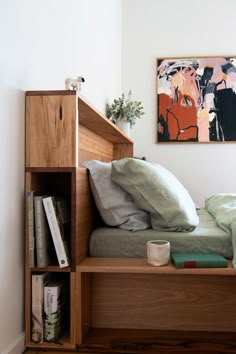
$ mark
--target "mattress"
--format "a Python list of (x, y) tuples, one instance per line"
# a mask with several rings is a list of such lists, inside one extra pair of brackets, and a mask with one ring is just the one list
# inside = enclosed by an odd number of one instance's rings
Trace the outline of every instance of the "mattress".
[(208, 213), (206, 209), (202, 208), (197, 211), (200, 220), (199, 225), (193, 232), (180, 232), (158, 231), (150, 229), (135, 232), (123, 230), (119, 228), (109, 227), (100, 227), (95, 229), (92, 233), (89, 240), (89, 252), (91, 257), (103, 257), (134, 258), (146, 258), (146, 245), (148, 240), (167, 240), (170, 242), (171, 252), (215, 252), (220, 254), (227, 258), (231, 259), (233, 256), (233, 251), (231, 235), (218, 227), (213, 217)]

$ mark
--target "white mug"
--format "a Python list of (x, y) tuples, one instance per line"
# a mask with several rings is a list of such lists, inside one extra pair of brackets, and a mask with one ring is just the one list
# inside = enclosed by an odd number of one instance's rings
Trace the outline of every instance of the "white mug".
[(170, 245), (169, 241), (163, 240), (152, 240), (147, 242), (147, 260), (148, 264), (155, 266), (161, 266), (165, 265), (169, 263), (170, 255)]

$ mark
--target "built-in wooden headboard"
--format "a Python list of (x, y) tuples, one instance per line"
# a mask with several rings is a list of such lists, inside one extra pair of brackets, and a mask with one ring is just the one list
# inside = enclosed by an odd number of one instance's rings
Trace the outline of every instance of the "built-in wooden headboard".
[(94, 226), (94, 204), (91, 197), (88, 175), (87, 170), (81, 166), (82, 162), (86, 160), (96, 160), (108, 162), (126, 157), (133, 157), (133, 141), (119, 130), (116, 126), (101, 113), (97, 110), (83, 98), (79, 95), (78, 100), (79, 122), (79, 163), (80, 167), (77, 172), (76, 195), (77, 211), (76, 222), (76, 248), (76, 264), (77, 264), (88, 255), (88, 239)]

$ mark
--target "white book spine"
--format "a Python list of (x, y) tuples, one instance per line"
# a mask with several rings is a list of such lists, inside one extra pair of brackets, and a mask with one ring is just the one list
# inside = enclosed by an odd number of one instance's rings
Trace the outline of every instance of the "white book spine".
[(64, 244), (63, 243), (61, 232), (58, 223), (53, 203), (51, 196), (43, 199), (43, 202), (48, 222), (52, 237), (57, 256), (60, 268), (69, 266), (69, 260), (68, 260)]

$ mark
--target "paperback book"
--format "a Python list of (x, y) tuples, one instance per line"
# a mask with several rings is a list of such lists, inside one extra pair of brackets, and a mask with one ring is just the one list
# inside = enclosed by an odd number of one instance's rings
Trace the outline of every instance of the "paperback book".
[(35, 196), (34, 199), (34, 203), (35, 225), (35, 230), (36, 246), (37, 266), (40, 267), (47, 267), (49, 264), (51, 260), (50, 259), (50, 232), (47, 221), (45, 213), (43, 206), (43, 196)]
[(218, 268), (227, 267), (228, 265), (228, 261), (221, 255), (217, 253), (172, 253), (171, 256), (172, 261), (176, 268)]
[(34, 193), (33, 191), (29, 191), (27, 194), (27, 208), (28, 228), (28, 257), (29, 267), (34, 267), (35, 265), (35, 237), (34, 210)]
[(62, 335), (64, 329), (65, 323), (65, 314), (66, 292), (65, 281), (55, 281), (50, 283), (44, 287), (44, 340), (51, 342), (57, 342)]
[(43, 309), (44, 295), (44, 286), (46, 286), (49, 278), (48, 273), (41, 273), (39, 274), (33, 274), (32, 277), (32, 331), (31, 333), (32, 337), (32, 341), (35, 343), (43, 343), (44, 333)]
[(69, 230), (70, 222), (70, 218), (69, 207), (67, 206), (67, 202), (64, 198), (60, 198), (52, 196), (43, 198), (43, 203), (45, 210), (50, 230), (54, 245), (58, 261), (60, 267), (66, 267), (70, 265), (69, 251), (69, 239), (70, 239), (69, 235), (70, 229)]

